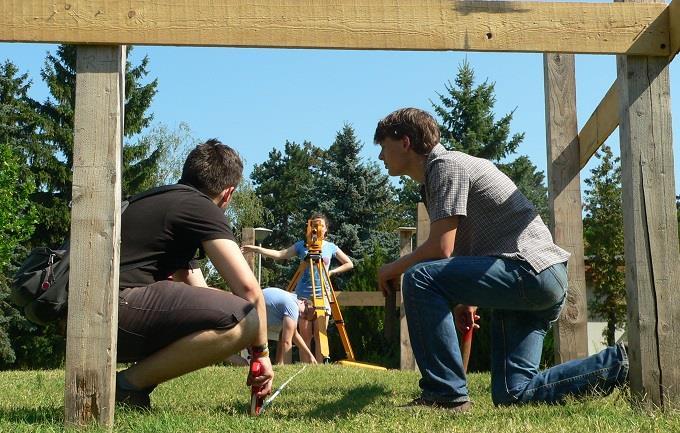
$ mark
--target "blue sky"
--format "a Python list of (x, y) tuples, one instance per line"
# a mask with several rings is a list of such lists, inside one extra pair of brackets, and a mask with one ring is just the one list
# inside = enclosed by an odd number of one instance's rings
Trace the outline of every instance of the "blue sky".
[[(158, 47), (135, 47), (131, 60), (137, 64), (143, 55), (149, 55), (150, 77), (159, 79), (158, 93), (151, 107), (156, 122), (174, 128), (181, 122), (189, 123), (195, 137), (202, 139), (216, 137), (236, 148), (247, 159), (246, 174), (250, 173), (254, 164), (263, 163), (272, 147), (282, 148), (286, 140), (301, 142), (306, 140), (327, 149), (345, 122), (352, 124), (364, 145), (363, 158), (377, 161), (378, 148), (371, 142), (376, 121), (397, 107), (414, 106), (431, 111), (430, 99), (435, 100), (448, 80), (453, 80), (461, 62), (467, 59), (475, 71), (478, 81), (487, 80), (496, 83), (496, 117), (501, 116), (516, 108), (511, 132), (526, 132), (518, 153), (527, 155), (541, 170), (546, 171), (546, 146), (542, 54), (432, 52), (297, 50), (269, 49)], [(581, 128), (616, 77), (615, 57), (610, 56), (578, 55), (576, 59), (578, 121)], [(54, 44), (0, 44), (0, 62), (9, 59), (33, 78), (32, 97), (41, 100), (47, 97), (47, 90), (39, 75), (47, 51), (54, 51)], [(671, 97), (674, 112), (678, 113), (677, 107), (679, 83), (671, 65)], [(618, 130), (607, 141), (618, 152)], [(581, 174), (582, 179), (588, 176), (592, 161)], [(680, 147), (674, 139), (674, 147), (676, 162)], [(676, 164), (676, 190), (679, 184)], [(680, 121), (676, 119), (674, 126), (674, 133)]]

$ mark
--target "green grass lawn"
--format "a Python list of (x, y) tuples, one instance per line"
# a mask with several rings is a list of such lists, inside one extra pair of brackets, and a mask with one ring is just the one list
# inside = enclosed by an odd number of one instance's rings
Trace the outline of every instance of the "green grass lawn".
[[(318, 432), (465, 432), (470, 433), (493, 432), (589, 432), (680, 432), (680, 413), (644, 413), (631, 409), (624, 398), (618, 395), (567, 404), (563, 406), (531, 406), (496, 409), (491, 403), (489, 391), (490, 380), (487, 374), (473, 374), (470, 379), (471, 394), (476, 406), (471, 414), (454, 415), (445, 411), (426, 408), (410, 409), (398, 407), (418, 395), (418, 373), (394, 371), (383, 372), (332, 365), (309, 367), (289, 384), (262, 416), (255, 418), (248, 417), (249, 390), (245, 385), (246, 368), (216, 367), (202, 370), (159, 386), (152, 394), (153, 411), (145, 413), (117, 409), (114, 431), (121, 432)], [(63, 371), (0, 371), (0, 432), (63, 432)], [(276, 387), (301, 368), (295, 365), (276, 368)], [(94, 427), (85, 431), (100, 431)]]

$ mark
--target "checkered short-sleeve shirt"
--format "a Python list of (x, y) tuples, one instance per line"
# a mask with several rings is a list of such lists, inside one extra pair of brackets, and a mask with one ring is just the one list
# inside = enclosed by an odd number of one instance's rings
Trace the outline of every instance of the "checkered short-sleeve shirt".
[(440, 143), (430, 153), (426, 163), (424, 192), (430, 220), (434, 221), (452, 216), (460, 216), (453, 254), (459, 256), (494, 256), (527, 261), (537, 273), (557, 263), (567, 262), (570, 254), (553, 243), (551, 234), (534, 207), (511, 180), (490, 161), (455, 151), (448, 151)]

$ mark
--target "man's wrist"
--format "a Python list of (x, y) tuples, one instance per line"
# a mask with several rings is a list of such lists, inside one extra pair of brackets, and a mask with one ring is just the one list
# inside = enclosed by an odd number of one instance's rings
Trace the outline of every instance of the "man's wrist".
[(262, 345), (253, 345), (249, 350), (250, 353), (252, 358), (254, 359), (266, 357), (269, 357), (269, 351), (268, 344), (266, 343)]

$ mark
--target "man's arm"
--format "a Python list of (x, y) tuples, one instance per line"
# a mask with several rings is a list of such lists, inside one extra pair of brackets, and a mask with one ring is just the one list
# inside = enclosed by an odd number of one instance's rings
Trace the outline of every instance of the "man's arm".
[[(217, 270), (234, 294), (250, 302), (254, 305), (258, 315), (260, 324), (258, 335), (253, 344), (260, 346), (267, 344), (266, 309), (263, 295), (260, 286), (242, 254), (239, 247), (234, 241), (226, 239), (215, 239), (202, 242), (204, 250)], [(263, 358), (263, 365), (266, 371), (265, 378), (255, 384), (264, 387), (265, 394), (271, 391), (271, 380), (273, 372), (268, 358)]]
[(428, 239), (411, 253), (402, 257), (395, 261), (381, 267), (378, 274), (378, 280), (379, 286), (383, 293), (386, 294), (392, 291), (392, 286), (395, 282), (407, 269), (416, 264), (426, 260), (447, 258), (450, 257), (454, 249), (456, 233), (459, 220), (459, 216), (452, 216), (435, 221), (431, 223)]

